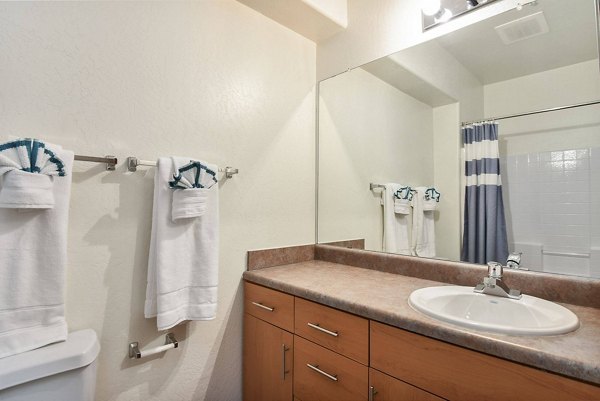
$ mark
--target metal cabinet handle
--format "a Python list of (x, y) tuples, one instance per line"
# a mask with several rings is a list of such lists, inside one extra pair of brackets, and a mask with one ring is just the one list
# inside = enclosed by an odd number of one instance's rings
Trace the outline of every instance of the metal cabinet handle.
[(282, 361), (281, 380), (284, 381), (285, 381), (285, 377), (286, 373), (289, 373), (289, 371), (286, 371), (285, 366), (286, 368), (286, 351), (290, 350), (288, 349), (285, 344), (282, 344)]
[(273, 307), (269, 307), (264, 305), (260, 303), (254, 302), (252, 302), (252, 304), (263, 309), (267, 310), (271, 312), (272, 312), (276, 309)]
[(337, 331), (331, 331), (324, 328), (320, 327), (318, 323), (312, 323), (308, 322), (307, 325), (310, 327), (325, 333), (334, 337), (338, 337), (338, 335), (339, 335)]
[(370, 386), (369, 389), (368, 401), (374, 401), (374, 396), (378, 393), (377, 390), (375, 390), (374, 386)]
[(337, 382), (338, 380), (337, 375), (333, 375), (329, 374), (318, 368), (318, 365), (314, 365), (307, 363), (307, 367), (325, 376), (331, 380)]

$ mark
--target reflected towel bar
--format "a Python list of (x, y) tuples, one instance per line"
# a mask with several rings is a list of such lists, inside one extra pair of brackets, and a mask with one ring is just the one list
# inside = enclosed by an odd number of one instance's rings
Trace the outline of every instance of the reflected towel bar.
[[(137, 166), (143, 166), (156, 167), (156, 161), (143, 160), (130, 156), (126, 160), (128, 171), (133, 172), (137, 171)], [(226, 178), (232, 178), (234, 175), (239, 173), (239, 170), (236, 168), (228, 166), (224, 168), (219, 168), (219, 172), (225, 173)]]
[(113, 171), (115, 170), (115, 167), (118, 162), (118, 160), (115, 156), (109, 155), (102, 157), (79, 155), (76, 154), (74, 157), (74, 160), (79, 161), (99, 163), (106, 163), (106, 170)]
[(544, 255), (559, 256), (573, 257), (582, 258), (590, 258), (592, 254), (588, 253), (576, 253), (562, 252), (558, 252), (542, 250), (542, 254)]
[(385, 185), (381, 184), (370, 183), (369, 185), (369, 189), (372, 191), (376, 189), (380, 189), (385, 190)]

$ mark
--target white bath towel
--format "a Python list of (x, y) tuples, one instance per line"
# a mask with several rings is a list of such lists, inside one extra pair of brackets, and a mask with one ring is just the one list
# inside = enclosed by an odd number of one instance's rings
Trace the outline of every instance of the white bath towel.
[(426, 192), (429, 187), (415, 187), (416, 193), (412, 199), (413, 209), (412, 240), (411, 242), (412, 254), (416, 256), (427, 257), (436, 257), (436, 252), (435, 241), (434, 212), (437, 207), (437, 200), (426, 197)]
[(410, 209), (408, 213), (396, 213), (395, 210), (396, 207), (394, 193), (403, 186), (399, 184), (389, 183), (385, 185), (385, 191), (382, 192), (384, 211), (384, 251), (399, 254), (410, 255), (409, 229), (410, 225)]
[[(179, 168), (189, 163), (191, 158), (174, 157), (172, 158), (162, 157), (158, 159), (155, 180), (153, 215), (145, 309), (145, 317), (157, 317), (157, 326), (159, 330), (165, 330), (187, 320), (210, 320), (216, 318), (217, 298), (219, 245), (218, 240), (219, 225), (218, 220), (218, 186), (215, 185), (207, 191), (206, 210), (201, 216), (173, 220), (173, 198), (175, 191), (184, 191), (188, 189), (172, 189), (169, 184), (177, 176)], [(214, 171), (218, 171), (217, 166), (201, 163)]]
[[(54, 207), (50, 209), (32, 209), (0, 208), (0, 358), (37, 348), (58, 341), (65, 341), (67, 334), (67, 326), (64, 316), (64, 294), (68, 217), (70, 194), (72, 165), (74, 154), (55, 145), (47, 144), (48, 148), (52, 149), (64, 164), (66, 175), (61, 177), (54, 177), (51, 190), (54, 201)], [(0, 177), (0, 189), (6, 181)]]

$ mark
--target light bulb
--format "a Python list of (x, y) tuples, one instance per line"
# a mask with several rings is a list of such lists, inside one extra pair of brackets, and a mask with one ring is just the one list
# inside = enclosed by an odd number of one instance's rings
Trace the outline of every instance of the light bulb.
[(434, 16), (434, 21), (437, 23), (443, 23), (448, 21), (452, 18), (453, 14), (450, 10), (449, 10), (445, 8), (441, 10)]
[(441, 0), (423, 0), (422, 13), (428, 16), (432, 16), (439, 12), (441, 7)]

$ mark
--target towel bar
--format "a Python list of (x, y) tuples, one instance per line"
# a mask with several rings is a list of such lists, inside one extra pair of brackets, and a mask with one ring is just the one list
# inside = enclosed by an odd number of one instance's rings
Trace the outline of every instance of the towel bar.
[(74, 160), (79, 161), (89, 162), (102, 163), (106, 163), (106, 170), (110, 171), (114, 171), (115, 167), (118, 162), (118, 160), (115, 156), (109, 155), (102, 157), (79, 155), (76, 154), (74, 157)]
[[(156, 161), (141, 160), (136, 157), (131, 156), (126, 159), (126, 163), (128, 168), (128, 171), (133, 172), (137, 171), (137, 166), (143, 166), (156, 167)], [(227, 178), (232, 178), (234, 175), (239, 173), (239, 170), (236, 168), (228, 166), (224, 168), (219, 168), (218, 172), (224, 172)]]
[(129, 344), (129, 352), (128, 354), (130, 359), (138, 359), (153, 355), (159, 353), (164, 352), (170, 349), (178, 348), (178, 342), (174, 337), (173, 333), (167, 333), (165, 337), (165, 345), (160, 346), (146, 350), (140, 351), (138, 342), (133, 342)]

